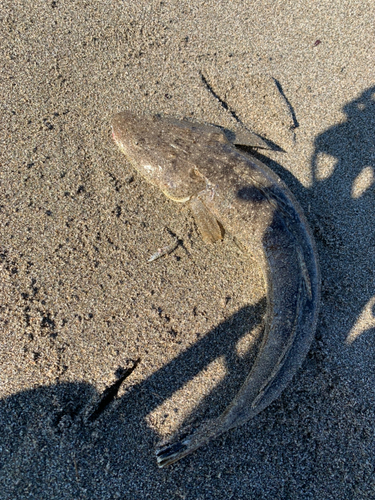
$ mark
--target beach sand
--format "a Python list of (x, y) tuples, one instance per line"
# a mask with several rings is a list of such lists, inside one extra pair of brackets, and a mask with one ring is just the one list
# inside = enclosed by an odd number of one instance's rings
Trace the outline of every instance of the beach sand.
[[(296, 499), (375, 499), (375, 368), (375, 73), (375, 5), (370, 0), (305, 2), (235, 1), (26, 2), (3, 0), (1, 16), (0, 253), (0, 499), (8, 499)], [(184, 425), (192, 425), (219, 414), (236, 394), (250, 367), (263, 332), (265, 308), (264, 286), (258, 265), (239, 250), (230, 237), (210, 247), (202, 242), (188, 207), (171, 202), (136, 173), (112, 141), (110, 118), (122, 109), (190, 118), (234, 129), (240, 123), (264, 137), (272, 149), (258, 151), (258, 156), (286, 182), (304, 209), (316, 239), (322, 274), (322, 302), (316, 337), (306, 361), (282, 396), (253, 420), (219, 438), (167, 469), (157, 469), (153, 448), (160, 439)], [(158, 248), (174, 242), (175, 234), (182, 242), (173, 253), (151, 264), (146, 261)], [(103, 400), (103, 391), (112, 387), (112, 402)], [(132, 373), (116, 385), (139, 360)]]

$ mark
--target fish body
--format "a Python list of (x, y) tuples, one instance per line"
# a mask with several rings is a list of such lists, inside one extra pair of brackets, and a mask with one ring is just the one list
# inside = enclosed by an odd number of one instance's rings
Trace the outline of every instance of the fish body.
[(173, 463), (224, 432), (251, 419), (276, 399), (291, 380), (307, 354), (315, 332), (319, 305), (320, 285), (319, 267), (313, 238), (301, 208), (288, 188), (279, 177), (257, 159), (236, 149), (229, 141), (222, 128), (157, 116), (139, 116), (126, 111), (115, 115), (112, 124), (114, 140), (139, 172), (151, 183), (161, 189), (173, 201), (190, 203), (196, 222), (204, 240), (210, 243), (222, 238), (224, 230), (229, 232), (243, 249), (249, 252), (260, 266), (265, 279), (267, 298), (267, 308), (264, 337), (257, 358), (239, 392), (221, 416), (205, 423), (194, 432), (181, 437), (171, 437), (156, 449), (157, 460), (160, 467)]

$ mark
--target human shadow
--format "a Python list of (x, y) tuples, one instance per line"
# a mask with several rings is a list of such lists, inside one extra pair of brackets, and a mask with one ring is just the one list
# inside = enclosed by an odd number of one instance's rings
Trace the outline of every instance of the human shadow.
[[(204, 416), (208, 416), (214, 407), (214, 413), (224, 409), (226, 401), (234, 396), (246, 375), (254, 351), (242, 357), (236, 356), (236, 345), (250, 330), (263, 321), (267, 301), (263, 299), (256, 304), (244, 307), (212, 330), (192, 346), (145, 380), (131, 387), (121, 399), (108, 398), (108, 390), (101, 395), (88, 383), (60, 383), (18, 393), (0, 402), (0, 476), (3, 487), (0, 498), (25, 498), (27, 493), (36, 498), (51, 498), (69, 484), (72, 497), (77, 498), (84, 488), (91, 498), (98, 498), (98, 484), (108, 479), (100, 467), (104, 456), (111, 464), (111, 477), (115, 470), (122, 478), (122, 487), (129, 485), (130, 478), (141, 464), (155, 464), (153, 449), (156, 437), (146, 424), (145, 417), (217, 358), (224, 357), (228, 374), (216, 388), (215, 394), (206, 399), (202, 406)], [(235, 366), (235, 379), (229, 388), (226, 382)], [(94, 479), (98, 473), (100, 479)], [(51, 474), (55, 478), (51, 483)]]
[[(375, 198), (374, 194), (375, 178), (375, 87), (371, 87), (342, 108), (346, 116), (345, 121), (328, 129), (316, 138), (314, 154), (312, 158), (313, 196), (313, 208), (318, 220), (317, 237), (322, 243), (322, 259), (331, 268), (324, 281), (324, 298), (337, 307), (346, 311), (348, 320), (346, 336), (354, 325), (361, 311), (375, 293), (374, 269), (375, 261)], [(319, 163), (327, 155), (336, 161), (331, 172), (321, 178)]]
[[(362, 311), (375, 295), (374, 269), (375, 265), (375, 198), (374, 194), (375, 178), (375, 87), (371, 87), (363, 92), (359, 97), (346, 104), (342, 109), (347, 119), (318, 135), (314, 142), (314, 150), (311, 160), (311, 187), (306, 188), (289, 172), (283, 169), (281, 165), (259, 154), (254, 154), (274, 170), (286, 183), (299, 200), (311, 225), (318, 248), (322, 279), (322, 310), (319, 335), (326, 329), (328, 338), (337, 335), (340, 342), (346, 342)], [(356, 342), (372, 342), (375, 320), (374, 308), (372, 307), (373, 321), (356, 336)]]
[[(145, 417), (219, 356), (224, 357), (228, 373), (236, 369), (235, 382), (228, 387), (228, 377), (224, 378), (194, 412), (194, 416), (208, 418), (221, 411), (235, 393), (248, 372), (250, 356), (240, 358), (236, 353), (236, 344), (252, 328), (261, 323), (267, 302), (263, 300), (252, 306), (247, 306), (209, 332), (195, 344), (145, 380), (131, 387), (122, 397), (102, 406), (91, 420), (86, 417), (91, 403), (102, 398), (89, 383), (59, 383), (19, 393), (0, 402), (0, 476), (2, 487), (0, 498), (139, 498), (156, 490), (156, 486), (144, 483), (143, 473), (155, 469), (153, 449), (158, 437), (146, 424)], [(314, 343), (307, 363), (315, 379), (327, 363), (323, 377), (329, 377), (337, 358), (343, 366), (353, 354), (353, 350), (344, 351), (337, 347), (344, 343), (363, 309), (375, 294), (375, 253), (368, 250), (375, 248), (375, 197), (370, 172), (357, 193), (354, 189), (364, 170), (374, 163), (375, 101), (375, 86), (343, 107), (347, 120), (328, 129), (316, 138), (311, 163), (313, 183), (307, 189), (279, 164), (259, 154), (255, 154), (284, 180), (301, 204), (311, 225), (317, 243), (323, 284), (321, 314), (317, 333), (318, 343)], [(318, 400), (316, 394), (320, 392), (319, 380), (311, 391), (311, 377), (302, 370), (300, 375), (309, 381), (294, 397), (291, 390), (279, 399), (305, 406), (308, 416), (324, 421), (325, 415), (341, 417), (332, 408), (337, 403), (326, 397), (326, 386)], [(317, 491), (335, 450), (346, 438), (343, 431), (332, 435), (322, 454), (314, 455), (319, 472), (310, 478), (309, 491)], [(373, 375), (373, 327), (364, 330), (354, 343), (357, 347), (353, 357), (363, 371)], [(273, 434), (274, 444), (283, 453), (288, 453), (288, 434), (290, 438), (289, 448), (294, 446), (294, 427), (305, 426), (306, 417), (299, 417), (297, 410), (279, 434)], [(267, 413), (276, 411), (273, 405), (256, 418), (265, 422), (259, 436), (250, 436), (252, 455), (261, 452), (267, 429)], [(284, 456), (284, 467), (274, 473), (286, 477), (293, 474), (293, 467)], [(269, 475), (260, 467), (255, 474), (267, 489)], [(353, 394), (361, 381), (351, 378), (351, 363), (346, 372), (347, 380), (353, 383)], [(334, 160), (328, 170), (320, 167), (325, 155)], [(340, 397), (340, 380), (331, 376), (328, 386), (336, 386)], [(228, 443), (234, 450), (239, 443)], [(189, 474), (196, 477), (197, 472), (190, 470)], [(362, 443), (371, 439), (361, 436)], [(225, 459), (231, 458), (231, 453), (225, 453)], [(313, 441), (309, 436), (306, 447)]]

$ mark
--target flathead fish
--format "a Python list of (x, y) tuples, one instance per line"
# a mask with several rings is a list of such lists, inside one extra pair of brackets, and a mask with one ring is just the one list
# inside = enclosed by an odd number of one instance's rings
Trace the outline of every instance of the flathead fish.
[[(307, 354), (316, 329), (319, 301), (320, 277), (314, 241), (301, 207), (287, 187), (275, 173), (254, 157), (239, 150), (231, 143), (229, 134), (219, 127), (159, 116), (141, 116), (125, 111), (114, 116), (112, 126), (114, 140), (136, 169), (152, 184), (160, 188), (167, 197), (177, 202), (188, 202), (204, 241), (214, 242), (222, 238), (225, 231), (229, 232), (243, 249), (249, 252), (260, 266), (265, 279), (267, 298), (267, 309), (264, 335), (258, 355), (242, 387), (228, 408), (216, 419), (206, 422), (193, 433), (178, 437), (172, 437), (158, 446), (156, 453), (158, 465), (164, 467), (184, 457), (212, 439), (254, 417), (276, 399), (291, 380)], [(260, 139), (254, 135), (253, 146), (258, 147)]]

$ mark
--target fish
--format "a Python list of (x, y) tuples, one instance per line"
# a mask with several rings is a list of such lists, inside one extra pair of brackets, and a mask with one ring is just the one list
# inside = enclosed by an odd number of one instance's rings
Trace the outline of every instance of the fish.
[[(299, 369), (309, 350), (315, 334), (320, 300), (320, 274), (317, 253), (312, 233), (301, 207), (285, 183), (268, 167), (252, 155), (235, 147), (236, 134), (230, 134), (223, 127), (158, 115), (140, 115), (127, 110), (115, 115), (112, 120), (112, 134), (114, 140), (130, 162), (147, 181), (158, 188), (171, 200), (181, 203), (189, 203), (197, 226), (204, 242), (213, 243), (222, 239), (225, 233), (230, 233), (240, 247), (248, 252), (261, 269), (265, 283), (267, 302), (264, 332), (258, 354), (241, 388), (230, 404), (221, 415), (202, 424), (195, 430), (173, 435), (157, 445), (156, 456), (158, 466), (163, 467), (174, 463), (225, 432), (252, 419), (279, 397)], [(249, 131), (247, 145), (257, 147), (262, 144), (260, 138)]]

